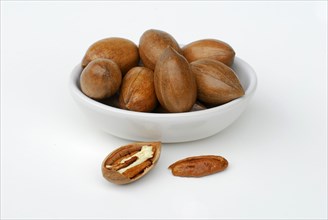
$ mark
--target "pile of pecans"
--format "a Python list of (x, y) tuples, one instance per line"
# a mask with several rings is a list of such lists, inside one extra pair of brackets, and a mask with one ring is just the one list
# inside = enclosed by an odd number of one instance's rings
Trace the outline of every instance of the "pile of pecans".
[(200, 110), (221, 105), (244, 95), (244, 91), (237, 76), (231, 66), (234, 60), (235, 53), (232, 47), (223, 41), (212, 39), (199, 40), (186, 45), (181, 48), (177, 42), (170, 34), (163, 31), (151, 29), (144, 32), (140, 38), (139, 47), (129, 40), (122, 38), (107, 38), (96, 42), (89, 47), (82, 61), (83, 70), (80, 77), (80, 86), (83, 93), (89, 97), (111, 106), (132, 111), (163, 113), (176, 113)]

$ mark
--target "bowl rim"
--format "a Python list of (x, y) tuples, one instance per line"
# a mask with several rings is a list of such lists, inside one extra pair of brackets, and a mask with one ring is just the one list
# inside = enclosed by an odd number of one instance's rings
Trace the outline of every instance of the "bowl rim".
[(257, 77), (255, 71), (247, 62), (236, 56), (234, 62), (240, 63), (246, 70), (249, 76), (249, 84), (243, 96), (222, 105), (199, 111), (188, 112), (174, 113), (161, 113), (143, 112), (139, 112), (121, 109), (107, 105), (86, 96), (80, 89), (77, 82), (80, 72), (82, 68), (80, 63), (75, 66), (71, 73), (69, 81), (69, 86), (72, 94), (87, 103), (88, 105), (103, 111), (115, 113), (127, 116), (140, 117), (154, 118), (158, 119), (162, 118), (187, 117), (195, 117), (203, 115), (209, 114), (220, 111), (225, 111), (238, 104), (245, 101), (255, 92), (257, 85)]

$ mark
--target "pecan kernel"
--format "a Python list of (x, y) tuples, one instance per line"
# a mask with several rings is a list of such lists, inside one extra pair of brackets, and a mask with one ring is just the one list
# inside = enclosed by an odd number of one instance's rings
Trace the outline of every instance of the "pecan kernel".
[(154, 165), (157, 161), (159, 157), (160, 153), (160, 142), (151, 142), (147, 143), (135, 143), (121, 147), (109, 154), (103, 162), (102, 168), (103, 176), (109, 181), (118, 184), (124, 184), (132, 182), (140, 178), (146, 174)]
[(189, 177), (200, 177), (216, 173), (222, 171), (226, 169), (228, 165), (228, 161), (224, 158), (220, 156), (208, 155), (204, 155), (206, 156), (201, 156), (189, 157), (178, 161), (169, 166), (169, 170), (170, 168), (174, 176)]

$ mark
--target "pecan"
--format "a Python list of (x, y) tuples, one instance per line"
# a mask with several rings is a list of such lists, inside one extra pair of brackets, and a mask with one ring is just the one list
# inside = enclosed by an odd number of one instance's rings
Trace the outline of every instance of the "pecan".
[(226, 169), (228, 165), (228, 161), (224, 158), (220, 156), (208, 155), (204, 155), (206, 156), (199, 156), (189, 157), (178, 161), (169, 166), (169, 170), (170, 168), (174, 176), (189, 177), (200, 177), (216, 173), (222, 171)]
[(139, 179), (151, 170), (154, 166), (159, 158), (161, 149), (161, 142), (141, 142), (139, 143), (133, 143), (119, 148), (114, 151), (108, 155), (105, 159), (102, 164), (102, 171), (104, 178), (113, 183), (118, 184), (125, 184), (130, 183)]

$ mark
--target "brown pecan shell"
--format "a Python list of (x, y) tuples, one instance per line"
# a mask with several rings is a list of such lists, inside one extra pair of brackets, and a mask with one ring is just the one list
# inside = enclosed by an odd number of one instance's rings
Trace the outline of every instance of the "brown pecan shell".
[[(101, 167), (102, 171), (103, 177), (110, 182), (117, 184), (125, 184), (133, 182), (139, 179), (145, 175), (154, 167), (158, 160), (160, 156), (161, 150), (161, 142), (139, 142), (137, 143), (133, 143), (120, 147), (109, 154), (104, 160)], [(125, 167), (131, 164), (136, 160), (133, 157), (134, 153), (141, 151), (143, 146), (152, 146), (153, 156), (142, 163), (129, 169), (122, 173), (118, 172), (117, 170)], [(117, 162), (130, 157), (132, 157), (128, 160), (127, 160), (125, 165)]]

